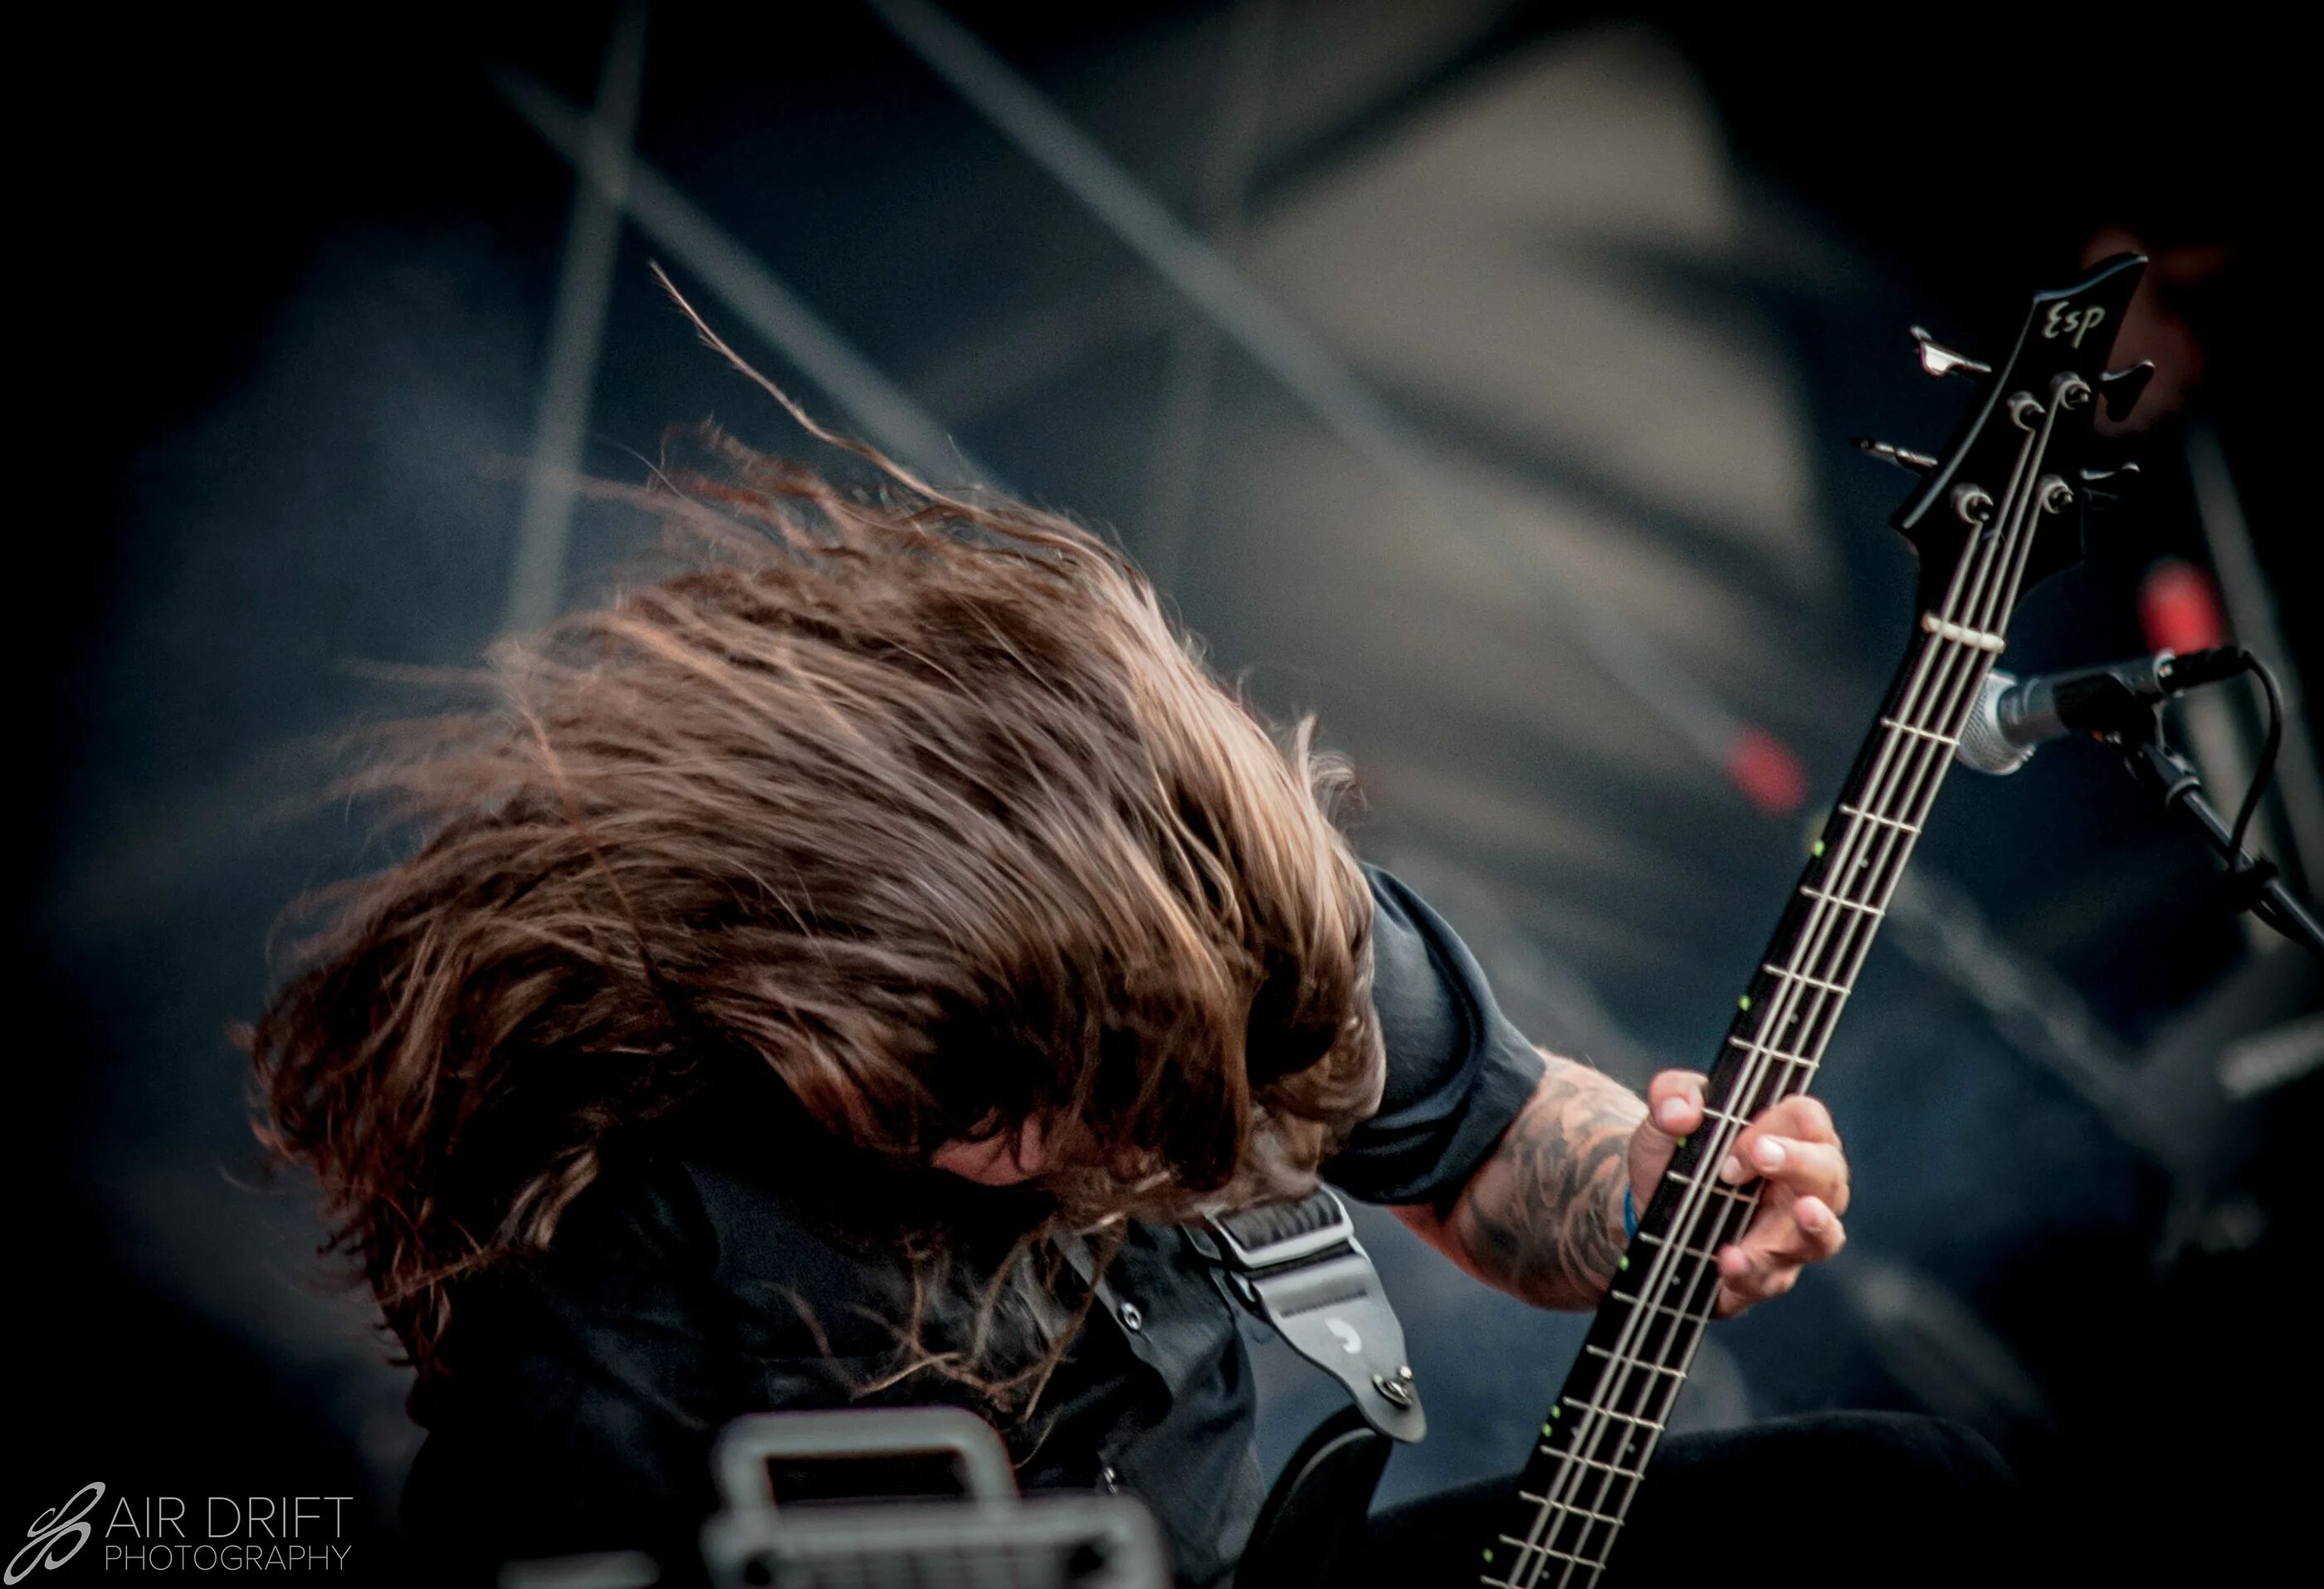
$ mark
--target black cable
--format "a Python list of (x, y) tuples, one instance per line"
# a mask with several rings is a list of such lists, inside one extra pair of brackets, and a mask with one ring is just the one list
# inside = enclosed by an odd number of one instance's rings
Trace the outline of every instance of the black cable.
[(2282, 743), (2283, 729), (2283, 707), (2278, 682), (2264, 662), (2247, 650), (2237, 649), (2243, 669), (2259, 679), (2267, 703), (2269, 721), (2250, 783), (2231, 828), (2227, 852), (2231, 861), (2240, 854), (2249, 826), (2272, 780)]
[(2231, 827), (2223, 832), (2216, 825), (2210, 829), (2228, 866), (2231, 899), (2237, 909), (2248, 910), (2259, 920), (2282, 934), (2322, 954), (2312, 920), (2273, 892), (2280, 869), (2267, 857), (2253, 857), (2243, 846), (2259, 805), (2271, 784), (2282, 744), (2284, 712), (2280, 687), (2271, 670), (2253, 653), (2239, 647), (2236, 649), (2238, 669), (2257, 678), (2267, 703), (2267, 725), (2251, 781)]

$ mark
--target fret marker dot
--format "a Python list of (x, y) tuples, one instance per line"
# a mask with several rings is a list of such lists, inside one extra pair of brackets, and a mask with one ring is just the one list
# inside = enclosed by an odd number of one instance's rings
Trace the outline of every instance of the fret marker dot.
[(1494, 1560), (1494, 1551), (1490, 1547), (1484, 1548), (1482, 1555), (1482, 1559), (1489, 1564)]
[(1626, 1271), (1629, 1266), (1628, 1257), (1625, 1255), (1618, 1260), (1618, 1271)]
[(1747, 994), (1738, 998), (1738, 1009), (1748, 1012), (1752, 1007), (1752, 1002), (1750, 996)]
[(1818, 839), (1812, 845), (1811, 853), (1812, 856), (1821, 857), (1825, 852), (1826, 846), (1824, 841)]
[(1562, 1413), (1562, 1405), (1553, 1405), (1550, 1414), (1552, 1420), (1558, 1418)]

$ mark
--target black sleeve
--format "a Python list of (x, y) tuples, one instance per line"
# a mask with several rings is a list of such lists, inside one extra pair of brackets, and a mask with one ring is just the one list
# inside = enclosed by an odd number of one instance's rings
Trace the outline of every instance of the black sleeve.
[(1388, 1074), (1382, 1104), (1323, 1170), (1327, 1179), (1362, 1200), (1390, 1205), (1449, 1204), (1531, 1096), (1546, 1067), (1544, 1059), (1497, 1006), (1480, 967), (1452, 929), (1402, 882), (1379, 868), (1366, 866), (1375, 902), (1373, 999), (1387, 1051)]
[(715, 1431), (733, 1412), (734, 1359), (710, 1281), (716, 1261), (716, 1240), (686, 1174), (673, 1164), (611, 1165), (567, 1210), (547, 1252), (467, 1284), (455, 1298), (446, 1377), (415, 1395), (415, 1409), (431, 1428), (405, 1490), (404, 1519), (436, 1574), (453, 1582), (488, 1582), (493, 1566), (506, 1560), (605, 1549), (644, 1549), (669, 1562), (692, 1559), (694, 1529), (713, 1508), (707, 1451)]

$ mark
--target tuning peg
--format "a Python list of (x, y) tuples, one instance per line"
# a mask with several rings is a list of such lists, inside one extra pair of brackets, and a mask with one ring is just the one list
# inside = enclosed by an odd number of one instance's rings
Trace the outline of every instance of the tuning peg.
[(2129, 417), (2155, 372), (2153, 361), (2142, 361), (2135, 365), (2123, 369), (2107, 372), (2099, 378), (2099, 387), (2108, 419), (2119, 422)]
[(1925, 475), (1937, 468), (1939, 460), (1931, 456), (1865, 437), (1850, 438), (1850, 444), (1873, 457)]
[(1927, 329), (1917, 325), (1911, 328), (1911, 334), (1916, 344), (1919, 360), (1924, 372), (1933, 376), (1960, 375), (1968, 377), (1982, 377), (1992, 374), (1992, 366), (1969, 357), (1937, 342)]

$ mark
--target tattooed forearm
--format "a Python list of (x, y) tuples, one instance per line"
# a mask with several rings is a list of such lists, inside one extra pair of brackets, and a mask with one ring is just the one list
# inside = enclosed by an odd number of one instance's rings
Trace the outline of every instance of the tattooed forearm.
[(1543, 1307), (1587, 1307), (1603, 1295), (1625, 1245), (1621, 1209), (1630, 1137), (1646, 1114), (1645, 1103), (1625, 1087), (1583, 1065), (1550, 1056), (1548, 1070), (1536, 1092), (1434, 1234), (1423, 1229), (1454, 1258), (1489, 1283)]

